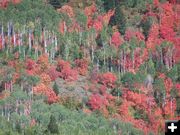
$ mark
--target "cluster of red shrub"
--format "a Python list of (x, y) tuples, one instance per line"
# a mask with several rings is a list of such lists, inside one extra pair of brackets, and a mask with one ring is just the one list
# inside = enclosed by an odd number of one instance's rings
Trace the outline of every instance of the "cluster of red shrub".
[(77, 80), (78, 74), (77, 70), (71, 68), (71, 66), (69, 62), (63, 60), (59, 60), (57, 66), (57, 71), (61, 72), (59, 73), (59, 77), (63, 78), (64, 80), (71, 81)]
[(47, 96), (47, 102), (51, 104), (52, 103), (54, 103), (58, 101), (59, 100), (58, 96), (56, 96), (55, 92), (47, 86), (45, 84), (41, 83), (39, 84), (33, 88), (34, 95), (35, 94), (42, 94), (46, 96)]
[(112, 88), (116, 87), (115, 86), (115, 82), (116, 84), (117, 79), (116, 75), (111, 72), (107, 72), (105, 73), (99, 74), (97, 79), (97, 83), (98, 82), (102, 84), (107, 87)]
[(80, 75), (86, 75), (88, 71), (88, 65), (89, 63), (87, 59), (76, 59), (75, 62), (76, 68)]

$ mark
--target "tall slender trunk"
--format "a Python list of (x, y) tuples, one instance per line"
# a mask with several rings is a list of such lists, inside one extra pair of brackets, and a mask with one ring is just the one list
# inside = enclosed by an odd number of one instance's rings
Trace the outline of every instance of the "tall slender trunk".
[(23, 52), (24, 60), (26, 57), (25, 46), (24, 48), (23, 46)]
[(4, 49), (5, 45), (4, 30), (3, 24), (2, 23), (2, 29), (1, 33), (2, 37), (2, 49)]
[(91, 46), (91, 51), (92, 63), (94, 62), (94, 48), (92, 44)]
[(163, 62), (163, 56), (162, 47), (160, 50), (160, 54), (161, 66), (164, 65)]
[(133, 69), (135, 69), (135, 61), (134, 50), (132, 50), (132, 54), (133, 64)]
[(110, 58), (110, 70), (112, 73), (113, 68), (112, 67), (112, 55)]
[(10, 36), (10, 31), (11, 33), (10, 28), (10, 22), (7, 22), (8, 34), (8, 39)]
[(99, 72), (99, 59), (97, 57), (97, 68)]
[(30, 53), (31, 51), (32, 46), (31, 41), (31, 31), (29, 29), (28, 36), (29, 48)]
[(55, 51), (57, 51), (58, 50), (57, 45), (57, 37), (55, 35)]
[(103, 41), (103, 60), (104, 68), (106, 66), (106, 62), (105, 49), (105, 43)]
[(14, 47), (16, 47), (16, 34), (14, 29), (15, 29), (13, 25), (13, 39)]
[(45, 28), (43, 32), (44, 34), (44, 45), (45, 53), (47, 53), (47, 46), (46, 35), (46, 31)]

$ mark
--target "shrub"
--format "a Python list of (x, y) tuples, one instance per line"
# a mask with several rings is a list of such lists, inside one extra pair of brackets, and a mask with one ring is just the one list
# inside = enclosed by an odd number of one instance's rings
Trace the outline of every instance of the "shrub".
[(55, 82), (53, 86), (53, 89), (57, 96), (59, 93), (59, 87), (56, 82)]
[(49, 68), (47, 72), (47, 73), (50, 77), (52, 81), (54, 81), (59, 77), (59, 73), (54, 66), (53, 66)]
[(76, 59), (75, 61), (76, 67), (80, 75), (86, 75), (88, 70), (88, 64), (89, 64), (87, 59)]
[(114, 88), (111, 92), (112, 95), (114, 96), (118, 96), (118, 97), (122, 95), (122, 92), (120, 88)]
[(135, 79), (136, 81), (135, 75), (129, 72), (127, 73), (126, 73), (122, 76), (121, 80), (123, 84), (127, 86), (131, 89), (133, 86)]
[(34, 67), (36, 63), (31, 59), (27, 59), (26, 62), (25, 67), (26, 65), (26, 69), (30, 70), (34, 69)]
[(100, 75), (99, 74), (98, 81), (98, 82), (106, 86), (106, 87), (113, 88), (115, 87), (115, 82), (117, 81), (117, 77), (115, 76), (116, 75), (110, 72), (106, 72), (108, 73), (104, 73)]
[(56, 120), (54, 116), (52, 115), (51, 114), (50, 121), (48, 127), (49, 131), (54, 134), (58, 134), (59, 132), (58, 127), (58, 123), (57, 125)]
[(69, 62), (63, 60), (59, 60), (57, 65), (57, 69), (56, 67), (57, 71), (61, 72), (59, 73), (59, 77), (63, 78), (65, 80), (69, 81), (73, 81), (77, 80), (78, 76), (78, 74), (76, 70), (71, 68), (71, 66)]
[(102, 107), (107, 105), (108, 103), (108, 101), (100, 96), (101, 95), (95, 94), (93, 95), (91, 95), (89, 99), (88, 103), (92, 110), (100, 110)]

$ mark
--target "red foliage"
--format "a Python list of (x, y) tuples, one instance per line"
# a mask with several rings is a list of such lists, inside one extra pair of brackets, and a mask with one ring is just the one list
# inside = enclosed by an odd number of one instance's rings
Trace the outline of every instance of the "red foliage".
[(15, 4), (19, 4), (22, 0), (12, 0), (12, 3)]
[(90, 106), (92, 110), (100, 110), (103, 106), (107, 106), (108, 105), (108, 101), (99, 95), (97, 94), (93, 94), (95, 95), (91, 95), (89, 99), (88, 103)]
[(18, 4), (23, 0), (1, 0), (0, 3), (0, 7), (5, 8), (7, 7), (10, 2), (12, 2), (14, 4)]
[(105, 99), (107, 99), (108, 101), (112, 101), (116, 98), (110, 94), (104, 93), (103, 95)]
[(47, 98), (48, 103), (51, 103), (49, 104), (57, 102), (59, 98), (57, 97), (54, 91), (47, 86), (42, 83), (39, 84), (33, 88), (34, 95), (35, 94), (42, 94), (48, 97)]
[(51, 79), (49, 75), (45, 73), (43, 73), (40, 75), (41, 81), (42, 83), (46, 85), (49, 85), (51, 81)]
[(1, 1), (0, 2), (0, 7), (2, 8), (6, 8), (8, 6), (9, 0), (3, 0)]
[(169, 97), (170, 95), (170, 91), (171, 91), (173, 87), (173, 83), (171, 79), (170, 78), (166, 78), (164, 81), (164, 83), (166, 91), (166, 96)]
[(121, 38), (121, 34), (118, 32), (114, 32), (112, 36), (111, 43), (112, 41), (112, 45), (113, 43), (117, 48), (123, 43), (123, 39)]
[(161, 4), (161, 8), (163, 9), (160, 9), (164, 11), (160, 13), (160, 20), (161, 18), (160, 25), (160, 33), (162, 38), (173, 42), (173, 41), (175, 38), (176, 32), (174, 31), (175, 25), (176, 16), (175, 13), (173, 9), (173, 5), (168, 2)]
[(65, 30), (66, 27), (67, 29), (66, 23), (67, 22), (63, 21), (59, 23), (59, 30), (61, 34), (64, 34)]
[(132, 39), (134, 37), (136, 37), (138, 41), (141, 41), (145, 39), (144, 35), (142, 33), (138, 31), (130, 30), (132, 29), (127, 29), (125, 33), (124, 39), (128, 41)]
[(103, 20), (105, 25), (108, 25), (111, 18), (113, 16), (115, 12), (115, 10), (110, 10), (105, 14), (103, 16)]
[(70, 18), (74, 17), (74, 12), (72, 7), (68, 5), (66, 5), (62, 6), (59, 10), (58, 8), (58, 11), (68, 15)]
[(179, 97), (180, 95), (180, 83), (177, 83), (175, 86), (175, 87), (177, 90)]
[(165, 115), (165, 117), (172, 118), (174, 118), (176, 109), (176, 100), (174, 99), (167, 99), (169, 100), (166, 99), (165, 103), (166, 103), (163, 109), (163, 115)]
[(156, 45), (159, 45), (161, 41), (159, 38), (159, 25), (157, 24), (153, 24), (149, 32), (148, 40), (147, 40), (146, 44), (148, 49), (156, 50), (154, 49), (156, 49)]
[(36, 64), (34, 60), (30, 59), (27, 59), (25, 65), (27, 70), (33, 70)]
[(39, 64), (42, 72), (48, 69), (49, 68), (49, 64), (48, 55), (46, 54), (41, 55), (38, 59), (37, 64)]
[(159, 5), (159, 0), (154, 0), (153, 3), (156, 7), (157, 6)]
[(80, 75), (86, 75), (88, 71), (88, 65), (89, 63), (87, 59), (77, 59), (75, 60), (76, 68), (78, 71)]
[(35, 126), (36, 122), (35, 119), (31, 119), (30, 123), (30, 127), (31, 127)]
[(107, 73), (100, 74), (98, 78), (98, 82), (106, 86), (107, 87), (114, 88), (115, 87), (115, 83), (117, 79), (116, 75), (110, 72), (105, 72)]
[(102, 22), (101, 21), (96, 19), (97, 20), (94, 20), (93, 24), (93, 28), (98, 32), (102, 30), (103, 26)]
[(59, 76), (60, 75), (58, 71), (57, 71), (55, 66), (53, 66), (49, 68), (47, 72), (47, 73), (50, 77), (52, 81), (55, 81)]
[(131, 91), (127, 91), (123, 96), (127, 99), (126, 100), (130, 101), (134, 103), (140, 107), (144, 109), (147, 109), (148, 108), (147, 104), (146, 100), (147, 102), (147, 96), (144, 94), (139, 94)]
[(87, 17), (87, 26), (88, 28), (92, 28), (92, 27), (98, 32), (100, 32), (102, 30), (103, 26), (104, 25), (108, 25), (111, 17), (114, 15), (114, 10), (109, 10), (106, 14), (100, 15), (95, 18), (94, 19), (94, 15), (97, 10), (95, 3), (94, 3), (90, 6), (85, 8), (84, 12)]
[(99, 90), (100, 94), (104, 95), (106, 93), (107, 87), (103, 85), (102, 85)]
[(78, 72), (76, 70), (68, 68), (67, 68), (63, 70), (62, 70), (60, 74), (60, 77), (64, 79), (64, 80), (71, 81), (76, 81), (78, 77)]
[(92, 16), (93, 16), (97, 9), (95, 4), (94, 3), (90, 6), (85, 8), (84, 12), (87, 17)]
[(61, 72), (59, 74), (59, 76), (65, 80), (69, 81), (73, 81), (77, 80), (78, 76), (78, 74), (76, 70), (72, 69), (70, 63), (66, 61), (62, 60), (59, 60), (57, 66), (57, 71)]
[(70, 68), (71, 66), (69, 62), (62, 60), (58, 60), (57, 69), (57, 71), (61, 72), (62, 71), (67, 68)]

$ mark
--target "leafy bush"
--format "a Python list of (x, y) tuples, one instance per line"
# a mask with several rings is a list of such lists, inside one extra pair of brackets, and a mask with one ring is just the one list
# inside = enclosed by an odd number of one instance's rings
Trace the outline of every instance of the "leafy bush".
[(108, 102), (108, 101), (99, 95), (97, 94), (93, 95), (91, 95), (89, 99), (88, 103), (90, 106), (92, 110), (100, 110), (103, 106), (107, 106)]
[(107, 73), (100, 74), (98, 78), (98, 82), (106, 86), (107, 87), (114, 88), (115, 87), (115, 83), (117, 80), (117, 79), (116, 75), (110, 72), (105, 72)]
[(54, 133), (58, 134), (59, 133), (58, 126), (56, 122), (56, 120), (54, 116), (52, 115), (51, 114), (50, 121), (48, 127), (48, 131), (49, 129), (50, 133), (56, 134)]

